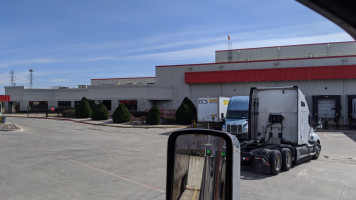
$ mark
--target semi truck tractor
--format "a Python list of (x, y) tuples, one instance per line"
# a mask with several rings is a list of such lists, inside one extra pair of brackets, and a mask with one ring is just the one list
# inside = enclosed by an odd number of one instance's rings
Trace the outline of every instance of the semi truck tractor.
[(254, 166), (256, 172), (268, 173), (276, 176), (280, 171), (288, 171), (293, 164), (297, 164), (309, 159), (318, 159), (321, 149), (321, 142), (319, 136), (313, 131), (317, 125), (313, 120), (309, 113), (309, 109), (305, 98), (303, 94), (297, 86), (291, 86), (289, 87), (263, 87), (251, 88), (250, 93), (250, 98), (248, 118), (248, 131), (247, 140), (241, 144), (241, 160), (242, 164), (249, 164)]
[(222, 128), (222, 131), (224, 131), (234, 135), (240, 140), (238, 141), (242, 141), (247, 139), (248, 126), (247, 117), (248, 119), (249, 105), (249, 97), (247, 96), (233, 96), (230, 100), (227, 109), (226, 119), (224, 119), (224, 124)]

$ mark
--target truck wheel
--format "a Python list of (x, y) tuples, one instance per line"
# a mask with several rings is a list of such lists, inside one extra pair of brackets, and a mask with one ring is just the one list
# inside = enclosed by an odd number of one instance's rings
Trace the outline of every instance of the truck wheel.
[(315, 160), (318, 159), (320, 154), (321, 148), (319, 143), (317, 143), (315, 149), (315, 155), (311, 158)]
[(282, 159), (280, 151), (276, 150), (273, 150), (270, 154), (269, 160), (270, 166), (270, 173), (271, 175), (275, 175), (279, 174), (279, 173), (281, 170), (282, 163)]
[(272, 151), (273, 150), (267, 149), (263, 149), (261, 153), (263, 155), (267, 158), (268, 161), (270, 156), (270, 155)]
[(282, 169), (283, 171), (287, 171), (291, 168), (292, 164), (292, 155), (291, 150), (287, 148), (283, 148), (281, 152), (282, 160)]

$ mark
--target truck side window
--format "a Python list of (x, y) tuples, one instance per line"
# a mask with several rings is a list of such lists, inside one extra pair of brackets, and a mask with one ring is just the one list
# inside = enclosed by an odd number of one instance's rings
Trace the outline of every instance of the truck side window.
[(302, 100), (301, 102), (301, 106), (304, 107), (305, 107), (305, 104)]

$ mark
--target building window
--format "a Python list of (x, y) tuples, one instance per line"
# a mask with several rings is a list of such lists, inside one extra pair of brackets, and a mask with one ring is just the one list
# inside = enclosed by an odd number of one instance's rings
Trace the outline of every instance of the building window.
[(111, 106), (111, 100), (103, 100), (101, 103), (105, 105), (107, 109), (107, 110), (111, 110), (112, 109)]
[(58, 101), (58, 108), (71, 108), (71, 101)]
[(29, 110), (33, 112), (45, 112), (48, 108), (48, 102), (46, 101), (29, 101)]
[(137, 100), (119, 100), (119, 104), (123, 104), (127, 107), (129, 111), (137, 111)]
[(301, 103), (301, 107), (305, 107), (305, 104), (302, 100)]
[(74, 107), (77, 108), (79, 105), (81, 101), (75, 101), (74, 103)]

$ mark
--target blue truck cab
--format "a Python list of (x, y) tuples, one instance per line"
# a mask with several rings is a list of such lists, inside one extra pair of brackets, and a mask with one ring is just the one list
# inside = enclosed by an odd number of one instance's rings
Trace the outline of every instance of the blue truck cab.
[(248, 135), (247, 136), (248, 130), (248, 121), (247, 123), (249, 108), (249, 96), (233, 96), (230, 100), (228, 105), (226, 117), (225, 121), (222, 127), (222, 131), (224, 131), (237, 136), (238, 139), (241, 140), (247, 139)]

